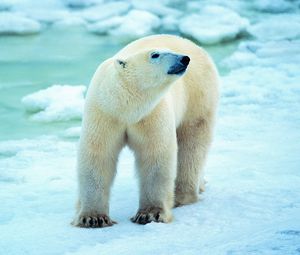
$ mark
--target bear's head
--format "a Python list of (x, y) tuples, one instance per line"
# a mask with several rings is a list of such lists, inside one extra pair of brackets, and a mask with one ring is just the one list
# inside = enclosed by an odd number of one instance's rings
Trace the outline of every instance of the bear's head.
[(96, 95), (97, 100), (100, 104), (102, 110), (111, 115), (125, 122), (133, 123), (138, 121), (152, 111), (161, 100), (175, 81), (179, 79), (185, 73), (190, 61), (190, 57), (165, 50), (161, 50), (155, 49), (153, 50), (145, 50), (125, 57), (121, 55), (117, 55), (116, 57), (104, 62), (103, 66), (94, 78), (96, 82), (99, 93), (90, 93)]
[(183, 55), (174, 53), (167, 50), (159, 50), (156, 49), (152, 50), (148, 50), (137, 53), (125, 59), (116, 59), (114, 63), (115, 67), (117, 70), (118, 75), (124, 82), (143, 90), (154, 88), (158, 89), (167, 87), (184, 74), (187, 68), (190, 61), (190, 57)]

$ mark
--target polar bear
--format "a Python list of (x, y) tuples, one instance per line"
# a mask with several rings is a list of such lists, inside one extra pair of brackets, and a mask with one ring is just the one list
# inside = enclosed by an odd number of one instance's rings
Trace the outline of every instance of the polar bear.
[(139, 208), (136, 214), (131, 220), (136, 223), (145, 224), (152, 222), (170, 222), (172, 218), (171, 207), (197, 202), (199, 190), (204, 191), (203, 166), (208, 149), (212, 139), (212, 134), (218, 100), (218, 73), (212, 60), (204, 50), (189, 40), (174, 35), (153, 35), (135, 41), (126, 46), (113, 57), (103, 62), (95, 72), (87, 93), (79, 148), (77, 165), (79, 188), (79, 198), (77, 212), (73, 224), (80, 227), (101, 227), (112, 226), (115, 222), (109, 218), (109, 197), (112, 184), (116, 171), (118, 156), (122, 148), (127, 145), (134, 151), (139, 181), (140, 196), (139, 201)]

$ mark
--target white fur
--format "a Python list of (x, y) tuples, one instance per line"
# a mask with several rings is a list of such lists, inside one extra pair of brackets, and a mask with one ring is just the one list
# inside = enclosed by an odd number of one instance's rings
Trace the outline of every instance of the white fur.
[[(107, 60), (100, 65), (93, 78), (87, 94), (78, 159), (79, 198), (78, 211), (74, 221), (74, 225), (85, 227), (100, 227), (112, 225), (114, 222), (109, 219), (109, 195), (116, 169), (116, 165), (119, 153), (126, 144), (134, 151), (136, 159), (136, 165), (140, 182), (140, 198), (138, 214), (131, 220), (143, 224), (151, 221), (168, 222), (172, 220), (171, 208), (175, 205), (180, 205), (197, 202), (199, 190), (204, 190), (203, 165), (211, 141), (218, 98), (218, 76), (215, 66), (205, 51), (190, 41), (179, 37), (168, 35), (157, 35), (147, 37), (133, 42), (124, 48), (112, 58)], [(186, 73), (182, 75), (168, 75), (167, 71), (174, 61), (172, 54), (180, 54), (189, 56), (191, 60)], [(154, 60), (150, 57), (152, 52), (158, 52), (162, 54), (160, 59)]]

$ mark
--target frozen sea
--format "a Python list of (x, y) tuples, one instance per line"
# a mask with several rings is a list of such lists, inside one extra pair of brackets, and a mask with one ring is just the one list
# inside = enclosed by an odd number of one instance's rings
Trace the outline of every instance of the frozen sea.
[[(183, 12), (181, 8), (176, 8), (168, 1), (146, 1), (110, 2), (105, 11), (99, 12), (102, 0), (69, 0), (45, 1), (43, 6), (37, 5), (38, 11), (31, 8), (33, 1), (0, 1), (0, 254), (11, 255), (27, 254), (31, 255), (166, 254), (196, 255), (200, 254), (229, 255), (292, 255), (300, 254), (300, 34), (300, 18), (299, 1), (254, 1), (251, 6), (244, 1), (188, 1)], [(98, 229), (83, 229), (72, 227), (70, 223), (74, 215), (77, 190), (75, 164), (84, 95), (92, 75), (100, 62), (111, 56), (131, 40), (151, 33), (168, 31), (180, 33), (199, 42), (213, 56), (221, 75), (221, 97), (214, 140), (206, 166), (207, 188), (198, 203), (174, 209), (174, 221), (169, 224), (152, 223), (147, 225), (135, 225), (128, 219), (135, 214), (138, 206), (138, 189), (134, 169), (134, 156), (127, 148), (122, 151), (118, 166), (118, 172), (112, 191), (110, 216), (119, 223), (110, 228)], [(202, 24), (208, 17), (216, 17), (213, 23)], [(194, 21), (199, 22), (200, 26), (192, 26)], [(192, 18), (185, 12), (193, 12)], [(132, 21), (140, 20), (139, 25)]]

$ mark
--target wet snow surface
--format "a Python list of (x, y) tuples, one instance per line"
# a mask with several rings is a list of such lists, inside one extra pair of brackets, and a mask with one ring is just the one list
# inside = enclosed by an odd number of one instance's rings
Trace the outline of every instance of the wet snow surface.
[[(157, 31), (175, 31), (179, 29), (184, 34), (204, 43), (216, 43), (241, 37), (235, 52), (217, 62), (222, 73), (221, 82), (221, 97), (215, 138), (206, 166), (207, 188), (198, 203), (174, 209), (174, 221), (170, 224), (152, 223), (144, 226), (131, 223), (129, 219), (136, 212), (138, 204), (138, 191), (134, 168), (134, 156), (127, 148), (122, 151), (119, 162), (117, 175), (112, 192), (110, 216), (119, 223), (106, 229), (86, 229), (74, 228), (69, 224), (74, 216), (74, 206), (76, 198), (76, 149), (80, 126), (63, 129), (56, 135), (47, 135), (17, 140), (6, 139), (0, 142), (0, 254), (45, 254), (83, 254), (215, 254), (250, 254), (279, 255), (300, 254), (300, 115), (300, 66), (299, 1), (269, 0), (248, 2), (218, 1), (203, 2), (191, 1), (184, 7), (195, 16), (186, 15), (184, 9), (166, 1), (150, 1), (142, 5), (141, 1), (119, 2), (110, 2), (98, 0), (81, 0), (47, 1), (40, 5), (31, 1), (5, 1), (0, 2), (0, 33), (27, 33), (38, 32), (52, 24), (62, 27), (80, 25), (95, 33), (117, 35), (128, 40)], [(19, 99), (28, 115), (28, 122), (53, 123), (81, 118), (85, 86), (75, 84), (69, 85), (50, 85), (47, 89), (36, 91)], [(205, 30), (204, 24), (197, 26), (191, 24), (212, 12), (218, 16)], [(101, 1), (105, 11), (99, 11)], [(39, 10), (50, 9), (42, 15)], [(1, 81), (0, 88), (6, 85)]]

